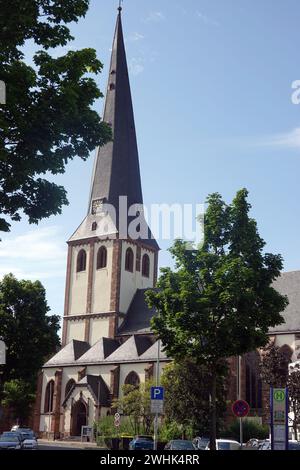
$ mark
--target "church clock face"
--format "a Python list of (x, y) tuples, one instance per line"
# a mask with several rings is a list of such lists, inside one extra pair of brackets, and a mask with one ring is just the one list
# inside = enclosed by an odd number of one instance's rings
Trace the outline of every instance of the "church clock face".
[(104, 199), (97, 199), (92, 202), (92, 214), (94, 215), (99, 214), (103, 212), (103, 207)]

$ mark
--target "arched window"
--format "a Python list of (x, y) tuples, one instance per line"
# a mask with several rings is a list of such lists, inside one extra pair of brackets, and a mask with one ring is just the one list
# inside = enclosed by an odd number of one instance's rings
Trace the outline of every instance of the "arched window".
[(66, 398), (73, 386), (74, 384), (75, 386), (75, 381), (74, 379), (70, 379), (67, 383), (65, 389), (65, 398)]
[(133, 272), (134, 260), (134, 256), (133, 252), (131, 248), (129, 248), (126, 250), (125, 261), (125, 270), (131, 272)]
[(138, 388), (140, 384), (140, 380), (138, 374), (135, 372), (133, 371), (129, 373), (125, 379), (124, 385), (131, 385), (136, 388)]
[(150, 259), (148, 255), (146, 254), (144, 254), (142, 261), (142, 276), (149, 278), (150, 272)]
[(77, 272), (81, 272), (86, 270), (86, 251), (82, 249), (82, 250), (79, 251), (77, 258)]
[(44, 411), (46, 413), (52, 412), (53, 410), (53, 405), (54, 387), (54, 381), (52, 380), (49, 382), (48, 383), (45, 392)]
[(107, 265), (107, 250), (105, 246), (101, 246), (98, 251), (97, 256), (97, 269), (101, 269), (106, 267)]
[(92, 231), (96, 231), (97, 229), (97, 223), (95, 222), (93, 222), (92, 227)]

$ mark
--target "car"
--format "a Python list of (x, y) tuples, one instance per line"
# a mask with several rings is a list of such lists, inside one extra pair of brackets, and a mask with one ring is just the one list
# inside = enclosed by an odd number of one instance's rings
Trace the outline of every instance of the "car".
[(289, 450), (293, 450), (298, 451), (300, 450), (300, 442), (295, 440), (289, 440), (288, 447)]
[(27, 450), (25, 449), (36, 450), (38, 448), (38, 444), (36, 439), (34, 438), (27, 438), (23, 441), (22, 448), (22, 449)]
[(260, 443), (258, 447), (258, 450), (271, 450), (271, 443), (269, 439), (266, 439)]
[(3, 432), (1, 436), (9, 438), (10, 437), (17, 437), (19, 440), (21, 444), (23, 440), (21, 434), (22, 433), (20, 433), (16, 431), (12, 432), (10, 431), (7, 431)]
[(205, 450), (207, 445), (209, 444), (210, 440), (210, 438), (208, 437), (197, 437), (192, 440), (193, 444), (197, 450)]
[(3, 433), (0, 437), (0, 450), (18, 450), (22, 449), (22, 442), (21, 442), (19, 437), (15, 434), (16, 435), (3, 435)]
[[(241, 449), (241, 445), (238, 441), (227, 439), (216, 439), (216, 450), (226, 451), (229, 450), (239, 450)], [(210, 445), (209, 442), (205, 450), (210, 450)]]
[(255, 438), (251, 438), (246, 444), (245, 446), (247, 449), (256, 450), (258, 449), (260, 442), (259, 440)]
[(197, 450), (192, 441), (190, 440), (172, 440), (168, 442), (165, 447), (164, 450), (177, 450), (184, 451), (186, 450), (193, 451)]
[(153, 438), (149, 436), (136, 436), (129, 444), (129, 450), (153, 450), (154, 447)]

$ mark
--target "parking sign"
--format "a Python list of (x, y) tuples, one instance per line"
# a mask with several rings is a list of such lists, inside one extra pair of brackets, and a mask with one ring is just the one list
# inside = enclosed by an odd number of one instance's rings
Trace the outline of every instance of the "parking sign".
[(151, 387), (151, 400), (164, 400), (164, 388), (159, 386), (155, 386)]

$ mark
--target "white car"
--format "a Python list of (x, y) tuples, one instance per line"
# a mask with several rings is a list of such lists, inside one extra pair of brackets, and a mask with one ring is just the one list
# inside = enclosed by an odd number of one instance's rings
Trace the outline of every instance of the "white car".
[[(240, 450), (241, 448), (241, 446), (239, 442), (234, 440), (224, 439), (217, 439), (216, 442), (216, 450), (222, 450), (220, 451), (229, 450)], [(210, 446), (208, 443), (205, 450), (210, 450)]]
[(36, 439), (25, 439), (22, 444), (22, 448), (24, 449), (28, 449), (35, 450), (38, 448), (38, 444)]

